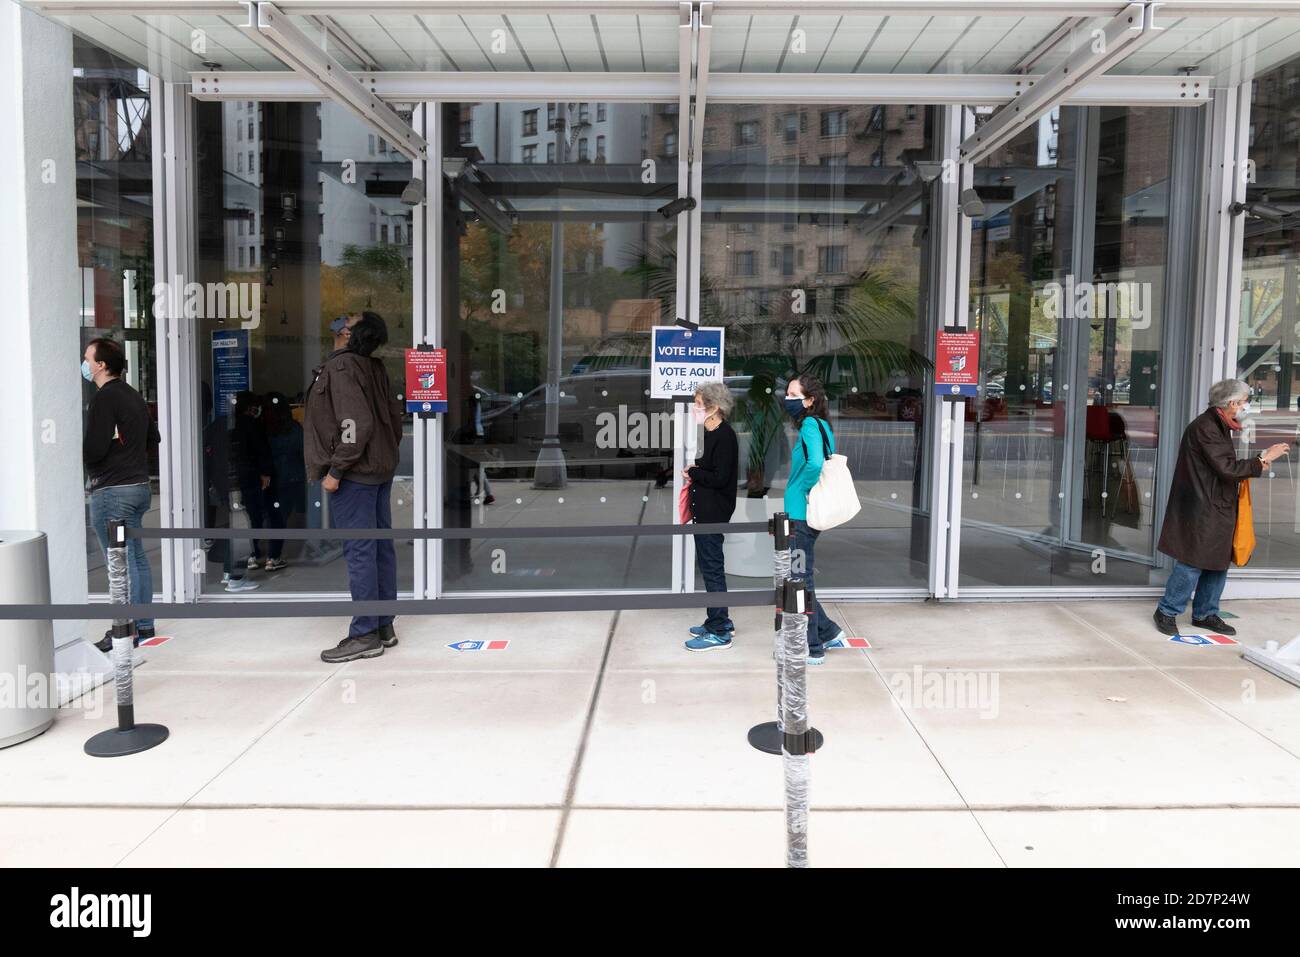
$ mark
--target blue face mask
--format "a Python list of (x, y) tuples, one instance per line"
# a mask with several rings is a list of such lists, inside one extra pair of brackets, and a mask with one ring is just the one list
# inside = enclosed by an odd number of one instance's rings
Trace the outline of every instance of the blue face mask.
[(785, 409), (791, 417), (798, 417), (804, 413), (805, 409), (802, 398), (790, 398), (788, 397), (783, 400)]
[(89, 382), (93, 380), (93, 376), (88, 362), (83, 359), (80, 368), (83, 379)]

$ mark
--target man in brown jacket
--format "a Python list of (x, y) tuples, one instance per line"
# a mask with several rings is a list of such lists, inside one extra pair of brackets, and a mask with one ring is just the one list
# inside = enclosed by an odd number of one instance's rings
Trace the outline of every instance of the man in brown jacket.
[(1239, 481), (1260, 475), (1269, 463), (1289, 452), (1287, 443), (1275, 444), (1252, 458), (1237, 459), (1232, 434), (1242, 428), (1238, 417), (1248, 410), (1249, 387), (1241, 380), (1231, 379), (1214, 383), (1209, 392), (1209, 408), (1189, 424), (1182, 437), (1158, 547), (1160, 551), (1175, 559), (1164, 593), (1153, 616), (1157, 629), (1167, 635), (1178, 635), (1177, 619), (1194, 593), (1192, 625), (1228, 636), (1236, 632), (1219, 616), (1219, 602), (1226, 580), (1236, 522)]
[[(306, 398), (304, 420), (304, 456), (308, 479), (320, 481), (323, 489), (330, 494), (330, 514), (335, 528), (383, 529), (392, 528), (390, 501), (392, 480), (399, 461), (399, 448), (402, 435), (402, 403), (397, 399), (382, 361), (372, 355), (375, 349), (387, 342), (387, 329), (382, 317), (367, 311), (350, 326), (346, 348), (333, 350), (318, 370)], [(392, 540), (348, 540), (343, 544), (353, 601), (396, 600), (396, 556)], [(397, 644), (392, 617), (359, 616), (352, 619), (347, 636), (320, 657), (330, 663), (375, 657)]]

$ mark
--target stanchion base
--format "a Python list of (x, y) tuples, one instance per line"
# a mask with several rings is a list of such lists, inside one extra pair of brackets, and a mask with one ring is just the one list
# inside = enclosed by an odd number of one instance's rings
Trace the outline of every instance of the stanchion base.
[(164, 742), (170, 734), (167, 727), (155, 724), (141, 724), (125, 731), (114, 728), (97, 734), (87, 741), (84, 748), (86, 754), (99, 757), (118, 757), (146, 751)]
[[(756, 749), (769, 754), (780, 755), (782, 752), (783, 734), (779, 731), (777, 722), (773, 721), (757, 725), (750, 729), (747, 736), (749, 744)], [(814, 727), (810, 731), (814, 744), (813, 751), (820, 750), (824, 742), (824, 736)]]

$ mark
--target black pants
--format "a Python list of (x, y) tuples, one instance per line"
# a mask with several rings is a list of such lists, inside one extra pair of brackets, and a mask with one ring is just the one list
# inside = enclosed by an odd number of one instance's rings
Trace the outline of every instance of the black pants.
[[(820, 653), (825, 643), (835, 639), (841, 630), (829, 617), (815, 597), (814, 568), (814, 548), (821, 531), (811, 528), (804, 520), (792, 519), (793, 540), (792, 564), (801, 551), (803, 567), (802, 573), (806, 591), (806, 606), (809, 610), (807, 635), (810, 653)], [(792, 571), (792, 577), (798, 577), (798, 573)]]
[[(274, 529), (285, 528), (282, 511), (274, 506), (277, 499), (274, 484), (264, 490), (258, 480), (251, 484), (241, 482), (241, 497), (249, 518), (251, 529), (269, 528)], [(270, 558), (277, 559), (281, 556), (284, 544), (283, 539), (269, 539), (268, 544)], [(251, 542), (253, 556), (258, 559), (262, 558), (261, 542), (254, 537)]]
[[(694, 535), (697, 565), (704, 580), (707, 592), (727, 592), (723, 546), (724, 535), (720, 534)], [(735, 628), (727, 607), (708, 607), (704, 627), (710, 632), (716, 635), (724, 635)]]

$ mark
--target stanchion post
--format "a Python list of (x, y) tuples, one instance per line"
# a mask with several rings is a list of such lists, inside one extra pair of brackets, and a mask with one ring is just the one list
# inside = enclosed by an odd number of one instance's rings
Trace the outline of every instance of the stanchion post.
[(782, 719), (783, 730), (782, 741), (785, 807), (787, 831), (787, 866), (793, 868), (808, 867), (807, 839), (809, 804), (810, 756), (819, 745), (809, 724), (806, 679), (807, 657), (808, 653), (806, 599), (803, 580), (795, 578), (785, 582), (781, 633), (784, 650), (782, 666), (785, 672), (783, 684)]
[[(133, 642), (130, 619), (115, 615), (112, 627), (112, 655), (119, 727), (98, 733), (86, 742), (84, 749), (88, 755), (103, 757), (125, 756), (150, 749), (167, 739), (170, 731), (160, 724), (135, 724), (133, 694)], [(124, 521), (111, 521), (108, 526), (109, 548), (105, 551), (111, 603), (116, 606), (129, 604), (129, 576), (127, 556), (127, 531)]]
[[(775, 597), (774, 648), (777, 682), (776, 710), (777, 720), (762, 723), (751, 728), (747, 737), (752, 747), (765, 753), (777, 755), (782, 754), (784, 691), (785, 671), (783, 664), (786, 653), (782, 635), (782, 613), (785, 602), (785, 585), (790, 576), (792, 560), (791, 548), (792, 534), (788, 513), (778, 512), (768, 521), (768, 530), (774, 541), (774, 593)], [(821, 733), (813, 729), (818, 748), (822, 742)]]

